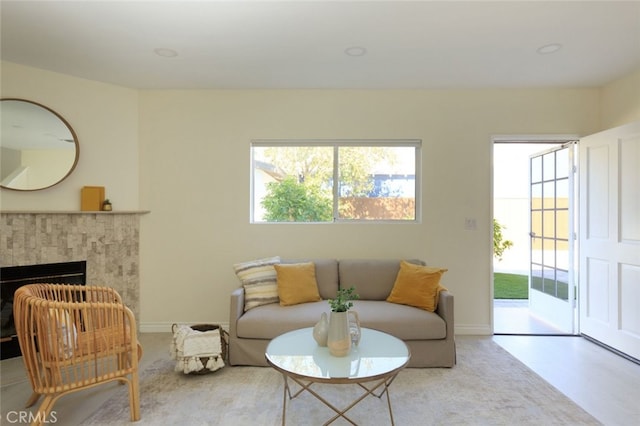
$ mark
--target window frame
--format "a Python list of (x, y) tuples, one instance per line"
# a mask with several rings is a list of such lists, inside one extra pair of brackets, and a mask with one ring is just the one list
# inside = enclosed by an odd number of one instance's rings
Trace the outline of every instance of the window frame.
[[(255, 139), (250, 141), (250, 223), (262, 225), (283, 224), (342, 224), (346, 223), (369, 224), (391, 223), (396, 224), (410, 224), (421, 223), (422, 213), (421, 193), (422, 169), (421, 165), (422, 149), (422, 140), (418, 139)], [(332, 220), (320, 222), (306, 222), (284, 221), (280, 222), (260, 221), (255, 220), (255, 182), (254, 151), (255, 147), (333, 147), (333, 157)], [(414, 219), (340, 219), (338, 212), (340, 183), (339, 178), (339, 149), (345, 147), (387, 147), (394, 148), (407, 147), (414, 148), (415, 159), (414, 182), (414, 189), (415, 215)]]

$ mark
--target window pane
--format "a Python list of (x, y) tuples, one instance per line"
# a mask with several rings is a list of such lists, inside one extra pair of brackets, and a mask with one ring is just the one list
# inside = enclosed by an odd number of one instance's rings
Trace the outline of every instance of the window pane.
[(333, 220), (332, 184), (333, 160), (333, 148), (329, 146), (267, 146), (253, 147), (253, 221), (258, 222), (324, 222)]
[(416, 200), (419, 175), (417, 159), (419, 158), (421, 142), (416, 140), (390, 141), (349, 140), (345, 141), (303, 140), (295, 141), (252, 141), (251, 150), (252, 167), (251, 186), (251, 222), (314, 222), (349, 221), (415, 221), (420, 217)]
[(338, 173), (339, 181), (338, 218), (342, 220), (416, 220), (415, 192), (416, 159), (416, 147), (354, 146), (341, 146), (338, 150)]

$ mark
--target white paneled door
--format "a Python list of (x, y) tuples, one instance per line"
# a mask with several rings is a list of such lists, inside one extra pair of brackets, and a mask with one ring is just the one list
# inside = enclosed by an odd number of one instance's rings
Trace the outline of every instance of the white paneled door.
[(580, 201), (579, 252), (579, 282), (580, 332), (635, 358), (640, 359), (640, 121), (582, 138), (579, 145), (579, 197)]

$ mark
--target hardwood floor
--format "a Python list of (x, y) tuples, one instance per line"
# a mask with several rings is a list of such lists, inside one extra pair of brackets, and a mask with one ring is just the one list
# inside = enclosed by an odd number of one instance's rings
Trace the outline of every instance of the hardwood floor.
[[(501, 346), (604, 424), (608, 426), (637, 426), (640, 421), (640, 366), (609, 351), (581, 337), (495, 335), (491, 336), (457, 336), (457, 339), (492, 339)], [(62, 398), (57, 402), (55, 407), (59, 413), (58, 424), (81, 425), (81, 421), (94, 411), (116, 392), (126, 391), (120, 385), (107, 386)], [(9, 421), (7, 414), (13, 410), (21, 410), (30, 393), (30, 388), (24, 374), (20, 357), (0, 362), (2, 414), (1, 425)], [(170, 333), (143, 333), (139, 337), (146, 351), (141, 364), (142, 369), (159, 358), (167, 356)]]

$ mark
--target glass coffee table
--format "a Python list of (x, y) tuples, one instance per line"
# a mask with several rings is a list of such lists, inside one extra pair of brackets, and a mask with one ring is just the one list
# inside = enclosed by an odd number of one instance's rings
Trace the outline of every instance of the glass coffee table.
[[(313, 337), (313, 328), (304, 328), (283, 334), (273, 339), (267, 347), (265, 355), (268, 364), (281, 373), (284, 379), (282, 425), (286, 423), (286, 408), (287, 399), (293, 399), (306, 390), (337, 414), (324, 424), (329, 424), (341, 417), (352, 424), (357, 424), (344, 414), (369, 395), (380, 397), (386, 395), (391, 424), (394, 424), (389, 388), (396, 376), (410, 361), (410, 351), (403, 341), (388, 334), (367, 328), (362, 328), (362, 335), (359, 345), (352, 347), (350, 354), (344, 357), (335, 357), (330, 354), (328, 348), (318, 346)], [(337, 408), (311, 388), (314, 383), (345, 384), (354, 384), (359, 386), (365, 391), (350, 404), (343, 409)], [(289, 385), (290, 379), (302, 388), (293, 394)]]

